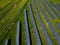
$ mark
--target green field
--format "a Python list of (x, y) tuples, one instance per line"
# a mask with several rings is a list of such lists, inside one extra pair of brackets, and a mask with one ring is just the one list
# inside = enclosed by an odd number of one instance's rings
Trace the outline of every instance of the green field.
[[(60, 2), (60, 0), (55, 1), (57, 0), (52, 0), (55, 4), (59, 4)], [(49, 1), (50, 1), (51, 0), (49, 0)]]
[[(41, 44), (42, 45), (60, 45), (60, 7), (57, 5), (60, 4), (60, 0), (0, 0), (0, 45), (5, 45), (6, 41), (6, 40), (11, 39), (11, 45), (16, 45), (16, 40), (17, 26), (18, 21), (22, 22), (21, 23), (21, 30), (20, 28), (21, 32), (20, 35), (21, 33), (21, 38), (20, 42), (21, 40), (21, 45), (27, 45), (29, 44), (25, 44), (29, 41), (25, 41), (29, 38), (25, 35), (27, 35), (26, 32), (27, 29), (25, 28), (28, 28), (29, 34), (30, 45), (36, 45), (40, 45), (40, 44), (38, 44), (37, 33), (39, 37), (38, 37), (41, 43)], [(24, 14), (25, 16), (24, 10), (26, 10), (27, 23), (28, 27), (26, 27), (25, 17)], [(30, 3), (30, 8), (29, 6)], [(32, 17), (33, 14), (33, 19)], [(31, 11), (30, 9), (31, 7)], [(34, 22), (35, 20), (35, 24)], [(58, 27), (57, 25), (58, 23)], [(36, 30), (37, 28), (37, 32)]]

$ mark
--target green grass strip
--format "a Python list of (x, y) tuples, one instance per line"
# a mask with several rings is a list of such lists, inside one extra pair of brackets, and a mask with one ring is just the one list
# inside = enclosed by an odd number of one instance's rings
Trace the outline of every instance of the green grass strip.
[[(0, 29), (1, 27), (0, 33), (0, 41), (1, 39), (2, 38), (4, 37), (2, 37), (1, 36), (1, 35), (4, 36), (2, 34), (6, 31), (7, 31), (11, 28), (9, 27), (14, 20), (15, 20), (16, 16), (18, 16), (18, 12), (21, 11), (21, 10), (25, 4), (26, 4), (27, 0), (24, 0), (20, 2), (17, 6), (18, 7), (14, 7), (12, 11), (11, 9), (11, 11), (0, 23)], [(23, 5), (23, 3), (24, 3), (24, 4)], [(4, 31), (3, 32), (3, 30), (4, 30)], [(1, 32), (2, 32), (3, 33), (1, 33)]]

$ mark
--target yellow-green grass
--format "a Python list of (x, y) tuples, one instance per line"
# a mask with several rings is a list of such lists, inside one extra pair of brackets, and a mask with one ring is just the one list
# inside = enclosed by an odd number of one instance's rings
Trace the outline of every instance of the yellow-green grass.
[(14, 5), (15, 7), (19, 2), (20, 4), (20, 0), (14, 0), (17, 2), (13, 2), (8, 5), (1, 10), (0, 13), (0, 21), (6, 16), (9, 11), (10, 13), (10, 9), (11, 11), (13, 7), (14, 9)]
[(2, 20), (2, 18), (6, 16), (6, 12), (7, 12), (13, 8), (13, 4), (15, 3), (12, 3), (10, 4), (2, 10), (0, 12), (0, 20)]
[[(24, 17), (24, 13), (23, 13), (24, 7), (21, 12), (20, 12), (21, 14), (19, 14), (20, 16), (16, 19), (15, 23), (12, 28), (10, 29), (10, 32), (6, 36), (3, 41), (0, 43), (0, 45), (4, 45), (5, 44), (5, 42), (7, 39), (11, 38), (11, 45), (16, 45), (16, 31), (17, 31), (17, 23), (19, 21), (21, 22), (21, 32), (22, 32), (22, 37), (21, 37), (22, 38), (22, 45), (26, 45), (26, 39), (25, 39), (26, 37), (25, 37), (26, 35), (25, 35), (25, 22), (24, 22), (24, 18), (23, 17)], [(24, 33), (23, 33), (24, 32)], [(25, 41), (24, 40), (25, 40)], [(24, 42), (23, 41), (24, 41)]]
[[(11, 28), (9, 32), (8, 34), (7, 32), (7, 34), (0, 44), (1, 45), (5, 45), (6, 40), (11, 39), (11, 45), (15, 45), (16, 43), (16, 37), (17, 25), (18, 20), (19, 22), (19, 17), (18, 17), (15, 22), (15, 23)], [(20, 15), (21, 15), (21, 14), (20, 13)], [(3, 34), (3, 36), (4, 36), (4, 35)]]
[[(40, 9), (37, 4), (37, 3), (36, 3), (36, 6), (39, 12), (40, 12), (40, 15), (42, 19), (42, 21), (44, 23), (44, 26), (46, 27), (46, 29), (51, 39), (51, 41), (52, 41), (53, 45), (58, 45), (58, 43), (57, 40), (55, 39), (55, 36), (53, 35), (53, 32), (51, 30), (44, 16), (43, 15)], [(36, 2), (36, 1), (35, 1)]]
[(9, 3), (12, 1), (10, 0), (8, 1), (0, 1), (0, 9), (1, 9)]
[(2, 0), (0, 2), (0, 11), (4, 8), (10, 3), (13, 2), (14, 3), (15, 2), (16, 3), (22, 0), (4, 0), (6, 1)]
[[(18, 16), (18, 12), (21, 11), (21, 10), (25, 4), (26, 4), (27, 0), (24, 0), (20, 2), (17, 6), (18, 7), (15, 7), (12, 9), (10, 13), (8, 13), (8, 14), (0, 23), (0, 30), (1, 28), (0, 33), (0, 42), (3, 38), (3, 34), (5, 34), (5, 32), (6, 32), (11, 28), (9, 27), (14, 20), (15, 20), (16, 16)], [(3, 32), (3, 30), (4, 30), (4, 31)], [(2, 36), (2, 37), (1, 38), (1, 36)]]
[[(49, 14), (48, 13), (42, 4), (41, 4), (45, 12), (49, 19), (58, 34), (60, 36), (60, 31), (59, 31), (59, 28), (56, 26), (56, 22), (60, 23), (60, 22), (58, 22), (59, 20), (57, 21), (57, 19), (54, 20), (53, 21)], [(49, 7), (48, 7), (49, 8)]]
[(32, 23), (33, 23), (31, 18), (30, 11), (28, 7), (28, 6), (27, 4), (26, 9), (28, 14), (29, 26), (31, 37), (32, 45), (37, 45), (36, 36), (35, 38), (34, 28)]
[(60, 0), (48, 0), (48, 2), (52, 1), (53, 2), (56, 4), (60, 4)]
[(17, 23), (15, 23), (13, 27), (12, 27), (10, 32), (8, 33), (4, 39), (0, 44), (1, 45), (5, 45), (5, 41), (9, 39), (10, 37), (11, 39), (11, 45), (15, 45), (16, 39), (16, 33), (17, 27)]

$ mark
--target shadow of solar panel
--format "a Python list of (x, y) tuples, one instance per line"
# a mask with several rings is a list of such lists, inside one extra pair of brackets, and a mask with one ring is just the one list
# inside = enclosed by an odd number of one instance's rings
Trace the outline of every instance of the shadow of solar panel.
[(5, 45), (11, 45), (11, 39), (7, 39), (9, 40), (6, 40)]

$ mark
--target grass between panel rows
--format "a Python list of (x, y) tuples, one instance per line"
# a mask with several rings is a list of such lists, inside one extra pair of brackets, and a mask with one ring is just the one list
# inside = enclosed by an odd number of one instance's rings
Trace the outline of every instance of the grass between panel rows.
[[(17, 5), (17, 7), (13, 8), (13, 10), (11, 10), (11, 12), (0, 22), (0, 28), (2, 29), (0, 30), (0, 40), (3, 39), (3, 33), (5, 35), (5, 32), (7, 32), (10, 29), (10, 25), (12, 24), (12, 22), (14, 22), (14, 20), (15, 20), (16, 16), (18, 16), (18, 12), (21, 11), (21, 10), (25, 4), (26, 4), (27, 0), (24, 0), (20, 2), (19, 4)], [(24, 4), (23, 4), (24, 3)], [(2, 28), (1, 27), (2, 27)], [(4, 31), (3, 31), (4, 30)], [(2, 33), (1, 33), (2, 32)], [(2, 37), (1, 37), (2, 36)]]

